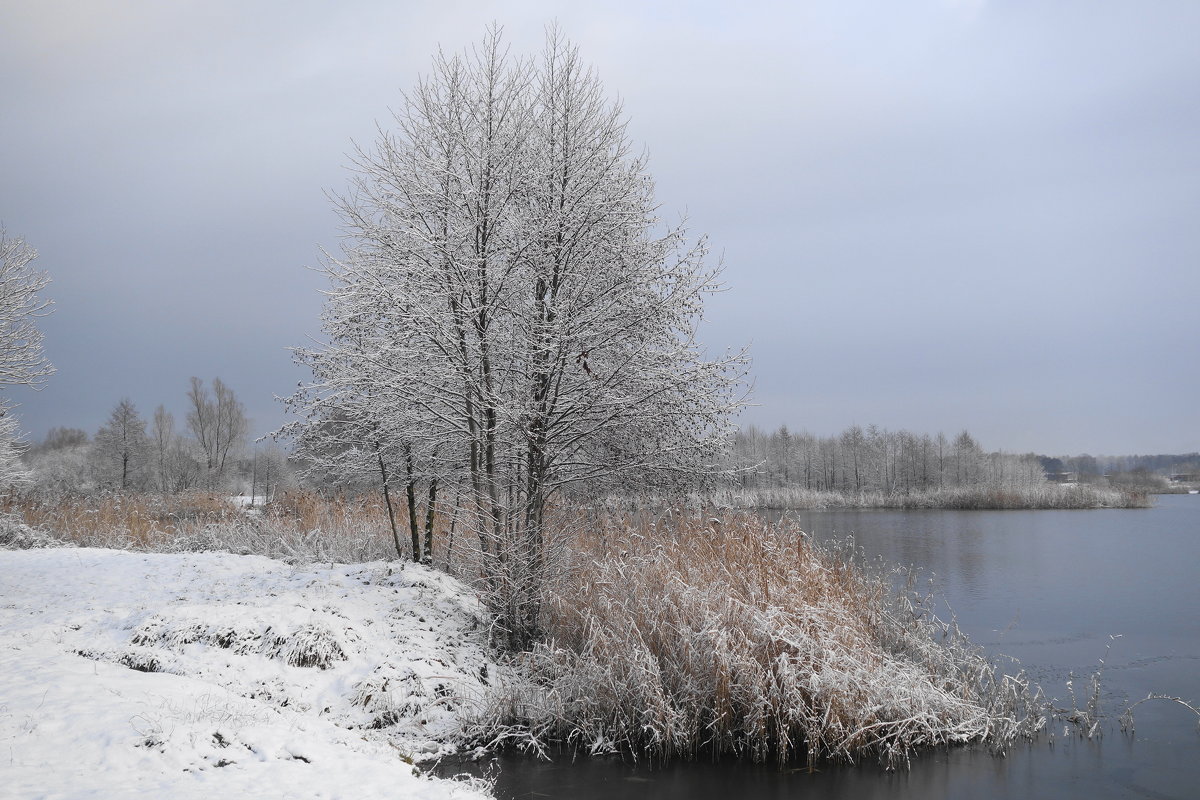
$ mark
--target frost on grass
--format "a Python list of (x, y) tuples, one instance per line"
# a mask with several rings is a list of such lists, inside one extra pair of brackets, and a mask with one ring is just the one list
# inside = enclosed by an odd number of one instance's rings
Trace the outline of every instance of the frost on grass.
[(214, 620), (212, 607), (187, 608), (155, 615), (138, 627), (130, 638), (131, 645), (157, 648), (171, 652), (179, 652), (184, 646), (195, 644), (223, 649), (238, 655), (259, 654), (290, 666), (327, 669), (348, 658), (340, 640), (344, 638), (356, 638), (354, 628), (343, 628), (340, 635), (325, 621), (312, 621), (290, 625), (267, 613), (247, 614), (239, 609), (228, 621)]
[(889, 767), (903, 766), (919, 747), (981, 742), (1002, 748), (1017, 737), (1032, 734), (1043, 724), (1038, 699), (1018, 678), (1002, 675), (952, 627), (934, 620), (926, 608), (892, 592), (886, 575), (871, 576), (848, 558), (815, 546), (798, 530), (740, 519), (698, 519), (664, 526), (593, 531), (573, 546), (549, 613), (551, 638), (523, 658), (527, 683), (511, 687), (506, 703), (480, 724), (479, 736), (541, 749), (557, 744), (592, 752), (615, 751), (655, 759), (733, 756), (780, 763), (878, 759)]
[(8, 757), (4, 786), (16, 796), (73, 796), (87, 789), (101, 796), (160, 797), (262, 796), (265, 785), (272, 796), (479, 798), (480, 788), (414, 777), (411, 762), (454, 750), (463, 713), (478, 707), (488, 687), (479, 672), (497, 668), (487, 649), (482, 605), (462, 583), (417, 565), (377, 563), (296, 568), (266, 558), (218, 553), (156, 554), (64, 548), (0, 552), (0, 740)]

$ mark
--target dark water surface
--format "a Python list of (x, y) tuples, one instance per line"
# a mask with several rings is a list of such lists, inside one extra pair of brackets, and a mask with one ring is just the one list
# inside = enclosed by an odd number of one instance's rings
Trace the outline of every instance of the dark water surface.
[(741, 764), (682, 764), (651, 768), (608, 759), (561, 759), (552, 763), (500, 758), (496, 794), (501, 798), (686, 798), (698, 800), (818, 797), (824, 800), (862, 800), (866, 798), (1053, 798), (1099, 800), (1110, 798), (1200, 798), (1200, 733), (1195, 715), (1176, 704), (1154, 701), (1137, 707), (1135, 736), (1120, 732), (1116, 718), (1128, 704), (1154, 691), (1200, 702), (1200, 495), (1163, 496), (1148, 510), (1040, 511), (857, 511), (793, 512), (803, 528), (821, 540), (851, 535), (867, 555), (914, 567), (933, 579), (964, 631), (991, 654), (1013, 657), (1057, 705), (1069, 705), (1067, 682), (1072, 671), (1082, 704), (1088, 676), (1103, 664), (1101, 712), (1106, 715), (1100, 739), (1085, 740), (1057, 725), (1037, 743), (1016, 746), (1004, 759), (971, 748), (925, 754), (907, 772), (887, 774), (874, 764), (828, 768), (812, 773)]

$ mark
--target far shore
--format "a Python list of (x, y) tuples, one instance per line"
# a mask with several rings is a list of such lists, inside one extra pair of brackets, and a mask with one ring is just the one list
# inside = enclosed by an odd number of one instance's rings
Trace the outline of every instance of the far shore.
[(1151, 493), (1083, 484), (1048, 484), (1018, 488), (980, 486), (888, 492), (877, 491), (847, 492), (832, 490), (811, 490), (795, 487), (761, 488), (745, 490), (720, 490), (700, 499), (717, 506), (741, 509), (780, 510), (821, 509), (920, 509), (979, 510), (1047, 510), (1121, 508), (1150, 508), (1154, 502)]

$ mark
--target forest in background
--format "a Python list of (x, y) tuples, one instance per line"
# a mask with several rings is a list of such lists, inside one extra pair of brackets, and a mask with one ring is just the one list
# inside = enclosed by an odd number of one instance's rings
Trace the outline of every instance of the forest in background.
[(1048, 487), (1088, 487), (1087, 497), (1101, 505), (1120, 504), (1113, 491), (1127, 497), (1184, 489), (1196, 483), (1200, 472), (1200, 454), (1137, 456), (1050, 456), (986, 450), (966, 429), (950, 439), (943, 433), (931, 434), (854, 425), (835, 435), (819, 436), (805, 431), (796, 433), (784, 425), (770, 432), (750, 426), (733, 435), (729, 459), (734, 477), (726, 491), (741, 494), (735, 505), (803, 506), (816, 505), (887, 505), (884, 499), (920, 496), (929, 500), (914, 505), (957, 507), (1056, 507), (1076, 507), (1085, 494), (1047, 493)]

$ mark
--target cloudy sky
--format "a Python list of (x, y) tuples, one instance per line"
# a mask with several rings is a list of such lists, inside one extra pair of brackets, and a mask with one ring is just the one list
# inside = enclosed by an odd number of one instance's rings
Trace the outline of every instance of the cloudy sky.
[(0, 1), (0, 223), (38, 248), (58, 311), (43, 324), (49, 356), (59, 371), (41, 393), (13, 390), (25, 427), (36, 440), (52, 425), (96, 429), (123, 395), (148, 415), (161, 402), (181, 416), (189, 376), (220, 377), (234, 388), (261, 432), (283, 421), (278, 402), (304, 376), (286, 351), (319, 332), (319, 247), (337, 248), (339, 231), (327, 194), (345, 188), (351, 141), (369, 143), (439, 46), (451, 52), (469, 47), (495, 19), (517, 52), (534, 53), (547, 23), (556, 18), (628, 113), (631, 137), (646, 147), (666, 216), (682, 213), (724, 253), (728, 290), (711, 301), (703, 338), (714, 351), (749, 343), (755, 362), (755, 403), (745, 421), (829, 434), (855, 423), (952, 434), (966, 427), (988, 448), (1061, 454), (1200, 451), (1200, 46), (1200, 3), (1032, 0), (797, 0), (788, 3), (300, 2)]

